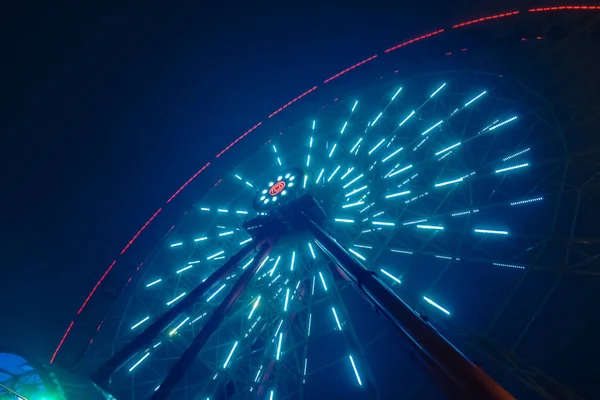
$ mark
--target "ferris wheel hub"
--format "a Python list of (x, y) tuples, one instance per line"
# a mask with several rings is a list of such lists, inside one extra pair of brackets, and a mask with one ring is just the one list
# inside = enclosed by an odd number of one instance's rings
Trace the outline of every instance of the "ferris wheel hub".
[(301, 168), (290, 168), (282, 171), (265, 185), (259, 188), (253, 200), (253, 207), (257, 212), (262, 213), (267, 212), (281, 206), (297, 196), (299, 185), (303, 172)]
[(253, 238), (269, 236), (279, 236), (295, 232), (306, 231), (308, 220), (312, 220), (320, 223), (327, 217), (323, 209), (312, 195), (306, 194), (299, 197), (288, 199), (276, 207), (272, 207), (270, 211), (266, 212), (262, 212), (256, 217), (244, 223), (244, 228)]

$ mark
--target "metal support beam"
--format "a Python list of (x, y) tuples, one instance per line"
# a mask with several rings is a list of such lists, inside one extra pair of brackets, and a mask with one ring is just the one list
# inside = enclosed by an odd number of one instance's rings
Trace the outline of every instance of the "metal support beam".
[(110, 376), (119, 368), (131, 357), (140, 351), (150, 346), (152, 340), (157, 336), (179, 316), (186, 310), (192, 306), (218, 283), (230, 275), (240, 262), (255, 250), (256, 246), (254, 243), (250, 243), (232, 257), (221, 267), (181, 300), (168, 310), (158, 319), (110, 359), (98, 368), (91, 378), (95, 383), (106, 390), (108, 390)]
[(335, 239), (315, 222), (308, 219), (307, 228), (313, 234), (318, 245), (334, 262), (343, 278), (351, 282), (375, 308), (399, 329), (411, 346), (438, 380), (442, 388), (451, 398), (470, 399), (490, 399), (501, 400), (514, 398), (437, 332), (435, 328), (425, 321), (383, 283), (374, 272), (370, 271), (349, 254)]
[(206, 324), (171, 370), (165, 379), (151, 398), (153, 400), (163, 400), (167, 398), (172, 390), (195, 360), (204, 345), (219, 326), (231, 308), (234, 303), (244, 291), (248, 284), (259, 268), (263, 261), (269, 254), (277, 239), (273, 238), (261, 240), (259, 250), (251, 266), (245, 270), (228, 294), (212, 315)]

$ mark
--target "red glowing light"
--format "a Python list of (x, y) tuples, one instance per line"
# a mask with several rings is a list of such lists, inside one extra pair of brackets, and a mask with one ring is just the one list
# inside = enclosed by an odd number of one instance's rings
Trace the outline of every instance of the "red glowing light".
[(143, 225), (129, 242), (123, 249), (120, 254), (120, 255), (124, 254), (137, 238), (146, 228), (162, 210), (162, 208), (159, 208), (149, 220)]
[(314, 87), (308, 90), (295, 98), (284, 105), (274, 112), (269, 115), (268, 118), (271, 118), (279, 113), (300, 99), (304, 97), (312, 92), (317, 89), (317, 86), (314, 86)]
[(440, 29), (436, 31), (434, 31), (429, 33), (412, 39), (399, 44), (393, 47), (386, 50), (385, 49), (385, 53), (388, 53), (397, 49), (408, 45), (421, 40), (432, 37), (433, 36), (441, 33), (444, 32), (444, 29)]
[(283, 181), (278, 181), (280, 182), (276, 182), (269, 190), (269, 194), (272, 196), (278, 195), (278, 194), (282, 192), (286, 185), (287, 184)]
[[(231, 148), (250, 133), (259, 127), (262, 123), (261, 121), (254, 126), (239, 137), (236, 140), (231, 143), (224, 149), (219, 153), (217, 154), (215, 158), (218, 158)], [(195, 176), (190, 179), (190, 180), (194, 178), (195, 178)]]
[(72, 321), (69, 326), (62, 338), (59, 344), (55, 350), (50, 360), (50, 363), (53, 363), (57, 355), (58, 351), (59, 351), (73, 326), (75, 321)]
[(503, 13), (479, 18), (461, 23), (452, 26), (452, 28), (457, 28), (466, 26), (486, 21), (494, 19), (497, 19), (515, 15), (519, 14), (519, 11), (515, 11), (511, 12)]
[(556, 6), (552, 7), (536, 8), (530, 9), (527, 11), (532, 12), (556, 11), (559, 10), (600, 10), (600, 6), (592, 5), (585, 6), (581, 5), (583, 6)]
[(99, 286), (104, 280), (108, 274), (112, 269), (116, 263), (115, 259), (110, 265), (96, 284), (80, 308), (77, 313), (77, 315), (79, 315), (85, 307)]
[(206, 164), (181, 186), (167, 201), (167, 203), (168, 203), (174, 199), (185, 187), (210, 165), (210, 162)]
[(325, 80), (324, 81), (323, 83), (327, 83), (350, 71), (358, 67), (363, 65), (368, 62), (378, 57), (376, 56), (378, 55), (374, 55), (358, 63), (353, 65)]

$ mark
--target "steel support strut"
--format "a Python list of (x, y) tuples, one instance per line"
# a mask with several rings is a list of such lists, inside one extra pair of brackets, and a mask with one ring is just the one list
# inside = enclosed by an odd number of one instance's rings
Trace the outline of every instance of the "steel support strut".
[(378, 278), (376, 274), (365, 267), (353, 257), (327, 232), (317, 223), (308, 217), (307, 228), (313, 235), (317, 244), (336, 265), (343, 278), (351, 282), (377, 310), (398, 328), (408, 341), (412, 348), (419, 356), (438, 380), (442, 388), (449, 397), (461, 399), (490, 399), (497, 400), (514, 399), (511, 395), (442, 336), (437, 331), (434, 327), (427, 322), (396, 295)]
[(167, 398), (172, 390), (195, 360), (203, 346), (218, 327), (223, 320), (234, 303), (244, 291), (248, 284), (259, 268), (263, 261), (269, 254), (275, 243), (276, 239), (270, 238), (264, 240), (260, 243), (258, 252), (249, 268), (245, 270), (225, 298), (214, 312), (206, 324), (194, 339), (190, 345), (170, 371), (165, 379), (151, 398), (153, 400), (162, 400)]
[(219, 282), (223, 280), (232, 273), (242, 260), (252, 253), (256, 249), (256, 244), (250, 243), (233, 256), (221, 267), (212, 274), (202, 283), (167, 311), (157, 320), (110, 359), (98, 368), (91, 378), (97, 384), (107, 390), (110, 376), (119, 368), (131, 357), (137, 353), (147, 348), (151, 345), (151, 341), (157, 336), (182, 313), (192, 306)]

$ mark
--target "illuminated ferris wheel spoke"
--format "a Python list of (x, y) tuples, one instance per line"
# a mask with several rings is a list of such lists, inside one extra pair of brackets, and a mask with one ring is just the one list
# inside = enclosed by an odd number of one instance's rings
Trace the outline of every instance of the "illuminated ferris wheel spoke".
[(435, 90), (429, 97), (432, 98), (438, 94), (445, 86), (446, 88), (447, 83), (445, 82)]
[(427, 297), (423, 297), (424, 300), (429, 304), (441, 311), (447, 315), (450, 315), (450, 312), (446, 309), (441, 306), (432, 300)]
[(513, 154), (502, 159), (502, 161), (507, 161), (513, 158), (523, 154), (531, 150), (529, 149), (531, 148), (526, 148), (526, 149), (519, 151)]
[(365, 175), (363, 174), (361, 174), (359, 175), (344, 185), (343, 184), (343, 189), (346, 189), (354, 183), (360, 179)]

